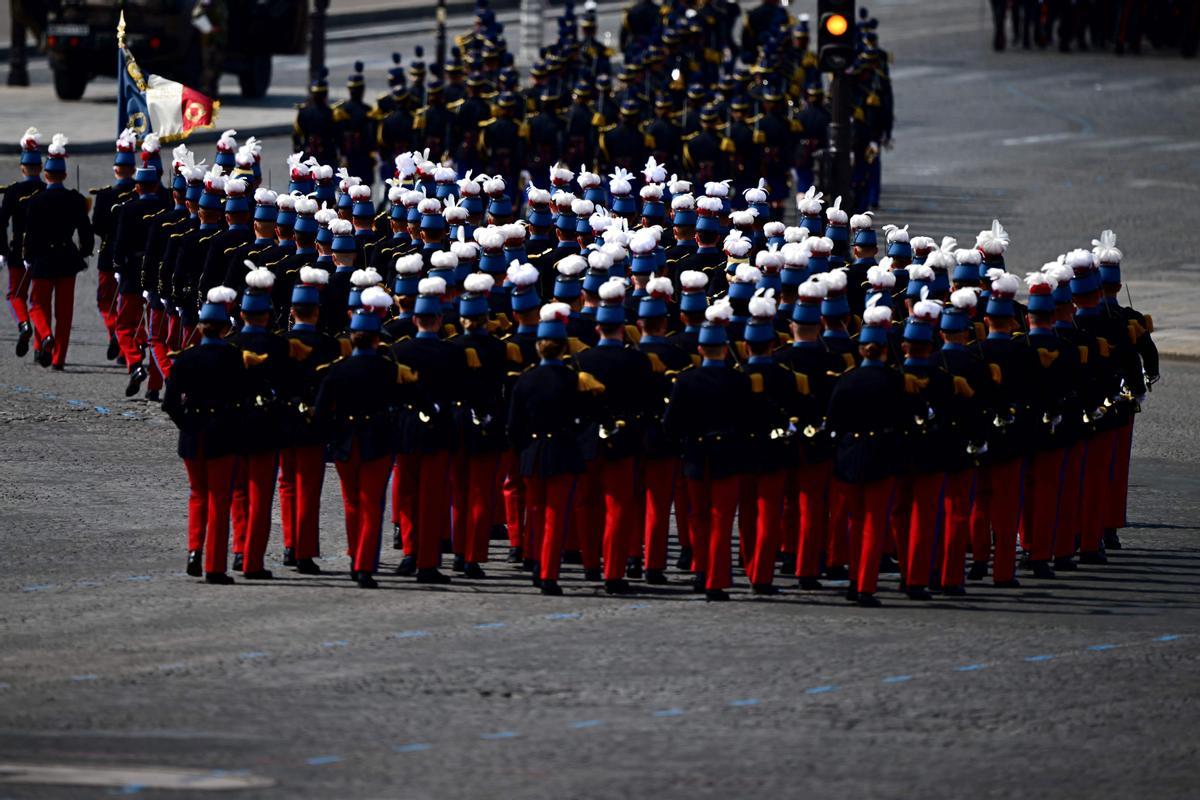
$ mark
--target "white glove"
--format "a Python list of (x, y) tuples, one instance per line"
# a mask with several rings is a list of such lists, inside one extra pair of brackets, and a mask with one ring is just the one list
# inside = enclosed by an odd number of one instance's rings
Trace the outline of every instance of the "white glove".
[(147, 290), (143, 290), (142, 295), (144, 299), (144, 300), (148, 301), (152, 298), (150, 294)]
[(0, 256), (0, 269), (2, 269), (7, 265), (7, 261), (5, 257), (1, 255)]

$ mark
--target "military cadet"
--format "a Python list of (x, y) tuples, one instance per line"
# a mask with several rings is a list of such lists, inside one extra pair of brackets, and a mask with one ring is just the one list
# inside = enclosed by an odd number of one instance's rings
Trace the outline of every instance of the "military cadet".
[[(718, 301), (705, 312), (706, 320), (698, 335), (698, 353), (703, 357), (700, 366), (685, 370), (677, 376), (663, 421), (667, 434), (680, 444), (690, 512), (688, 527), (692, 550), (693, 587), (712, 601), (729, 600), (726, 590), (733, 584), (730, 554), (733, 521), (738, 502), (741, 477), (745, 467), (742, 445), (749, 430), (748, 410), (751, 406), (750, 379), (729, 367), (727, 327), (733, 312), (727, 302)], [(729, 413), (714, 416), (712, 408), (729, 409)]]
[[(450, 577), (439, 571), (442, 542), (450, 540), (449, 491), (451, 456), (457, 444), (455, 410), (462, 401), (466, 381), (467, 351), (441, 338), (443, 319), (443, 299), (448, 293), (447, 281), (441, 277), (428, 277), (420, 281), (413, 316), (417, 334), (392, 344), (391, 351), (395, 360), (412, 368), (417, 375), (413, 401), (401, 411), (399, 422), (399, 452), (393, 480), (400, 484), (398, 491), (400, 527), (404, 540), (405, 557), (397, 569), (397, 575), (415, 575), (419, 583), (439, 584), (450, 583)], [(452, 253), (440, 253), (434, 266), (454, 268)]]
[(179, 429), (178, 454), (185, 462), (189, 481), (187, 574), (194, 577), (204, 575), (206, 583), (223, 585), (235, 582), (227, 573), (231, 494), (242, 411), (246, 393), (243, 357), (240, 351), (224, 338), (229, 328), (229, 314), (237, 293), (226, 287), (213, 287), (198, 314), (199, 341), (175, 356), (171, 373), (166, 383), (163, 409)]
[(279, 467), (279, 487), (281, 518), (285, 546), (283, 564), (302, 574), (320, 574), (321, 570), (314, 559), (319, 557), (319, 512), (321, 491), (325, 474), (323, 433), (315, 423), (313, 415), (322, 371), (340, 356), (341, 349), (337, 340), (319, 330), (320, 293), (330, 277), (325, 270), (309, 266), (301, 266), (291, 292), (291, 326), (285, 335), (288, 353), (288, 369), (277, 392), (278, 400), (284, 410)]
[(635, 99), (628, 97), (620, 104), (618, 121), (613, 125), (602, 130), (599, 137), (598, 150), (603, 163), (629, 170), (635, 169), (644, 162), (647, 154), (647, 141), (640, 128), (640, 120), (641, 108)]
[(157, 395), (162, 385), (162, 375), (152, 360), (149, 371), (144, 364), (146, 342), (144, 321), (146, 310), (141, 275), (151, 218), (165, 207), (159, 192), (159, 173), (149, 162), (149, 151), (145, 147), (152, 144), (157, 151), (157, 138), (149, 134), (142, 150), (143, 162), (134, 174), (135, 194), (116, 211), (112, 249), (113, 263), (118, 279), (116, 334), (130, 377), (125, 392), (126, 397), (136, 396), (146, 378), (150, 378), (149, 391)]
[[(373, 148), (375, 144), (374, 127), (370, 106), (364, 102), (365, 85), (363, 73), (364, 66), (362, 61), (355, 61), (354, 71), (347, 79), (348, 98), (332, 105), (332, 118), (337, 132), (338, 150), (345, 165), (353, 175), (362, 177), (367, 187), (371, 186), (374, 176), (374, 163)], [(318, 155), (318, 160), (329, 160)], [(312, 149), (308, 148), (313, 155), (317, 155)]]
[(94, 198), (92, 212), (92, 227), (99, 239), (97, 270), (98, 277), (97, 306), (109, 336), (107, 359), (112, 360), (121, 355), (116, 329), (118, 287), (113, 262), (112, 251), (116, 230), (116, 208), (130, 197), (134, 190), (133, 178), (136, 167), (136, 133), (128, 127), (117, 138), (113, 170), (115, 181), (111, 186), (90, 190)]
[[(534, 582), (544, 595), (562, 595), (558, 582), (562, 550), (568, 523), (572, 492), (577, 478), (585, 468), (579, 435), (593, 421), (592, 394), (603, 390), (598, 382), (568, 367), (563, 360), (567, 353), (566, 321), (570, 313), (569, 307), (560, 303), (549, 303), (537, 311), (536, 346), (539, 361), (519, 377), (513, 386), (506, 431), (517, 456), (516, 469), (524, 489), (527, 535), (522, 551), (529, 557)], [(511, 277), (524, 280), (528, 272), (518, 268)], [(517, 297), (514, 293), (514, 312), (517, 306)]]
[(309, 87), (309, 99), (299, 106), (292, 134), (293, 150), (306, 152), (323, 164), (338, 164), (338, 129), (333, 112), (328, 103), (328, 70), (322, 69), (319, 75), (313, 78)]
[(334, 269), (330, 274), (329, 284), (322, 293), (320, 323), (324, 332), (334, 336), (341, 334), (346, 328), (348, 303), (358, 250), (353, 234), (353, 225), (349, 220), (334, 219), (328, 223), (328, 230), (332, 237), (330, 247)]
[(206, 174), (198, 165), (191, 174), (189, 190), (194, 192), (196, 187), (192, 186), (197, 172), (201, 172), (202, 188), (196, 202), (196, 222), (173, 240), (164, 259), (163, 273), (170, 276), (169, 286), (164, 278), (164, 288), (169, 290), (172, 305), (177, 309), (180, 345), (185, 347), (190, 344), (197, 324), (196, 288), (209, 245), (215, 235), (221, 231), (222, 201), (225, 179), (216, 165)]
[(28, 198), (24, 244), (24, 255), (31, 279), (31, 299), (30, 318), (34, 331), (36, 360), (41, 366), (63, 371), (68, 350), (74, 307), (75, 276), (86, 268), (86, 260), (92, 253), (94, 245), (93, 227), (87, 216), (87, 201), (79, 192), (65, 188), (68, 138), (61, 134), (55, 134), (48, 148), (43, 174), (46, 189)]
[(240, 314), (242, 325), (230, 341), (241, 350), (245, 368), (244, 381), (246, 400), (242, 412), (243, 430), (238, 442), (231, 511), (234, 530), (234, 571), (243, 571), (247, 580), (271, 579), (273, 574), (264, 568), (263, 559), (269, 536), (280, 445), (282, 438), (281, 413), (283, 406), (277, 390), (286, 381), (288, 366), (288, 344), (283, 338), (269, 330), (271, 315), (271, 296), (275, 281), (274, 273), (265, 267), (256, 267), (252, 261), (246, 261), (245, 291), (241, 299)]
[(517, 97), (510, 92), (503, 92), (496, 103), (495, 115), (477, 122), (479, 141), (479, 153), (483, 163), (488, 165), (509, 183), (515, 185), (520, 168), (525, 161), (524, 155), (525, 141), (528, 135), (524, 127), (513, 119), (513, 112), (517, 105)]
[(444, 86), (440, 80), (434, 79), (428, 84), (425, 101), (415, 111), (412, 125), (414, 149), (426, 151), (441, 160), (457, 140), (456, 122), (453, 112), (447, 108), (444, 91)]
[(228, 257), (236, 247), (254, 239), (254, 233), (251, 227), (252, 216), (246, 181), (236, 178), (230, 178), (223, 183), (225, 197), (224, 208), (225, 228), (211, 237), (205, 250), (196, 288), (202, 296), (212, 286), (221, 285), (228, 272)]
[(348, 547), (352, 557), (351, 577), (363, 589), (378, 588), (373, 575), (378, 569), (380, 534), (388, 479), (392, 469), (396, 436), (395, 411), (408, 397), (407, 390), (415, 378), (411, 369), (380, 354), (378, 340), (383, 315), (392, 302), (387, 292), (376, 286), (363, 291), (362, 306), (352, 315), (349, 325), (352, 350), (349, 356), (337, 359), (326, 369), (317, 395), (314, 413), (316, 424), (326, 431), (330, 458), (334, 461), (342, 486)]
[[(41, 134), (35, 127), (27, 129), (20, 141), (21, 153), (20, 162), (21, 180), (4, 187), (0, 207), (0, 269), (7, 265), (9, 272), (6, 298), (18, 326), (17, 357), (24, 357), (28, 352), (33, 330), (29, 313), (29, 286), (32, 278), (28, 275), (23, 252), (23, 241), (27, 215), (26, 210), (27, 200), (46, 186), (41, 179), (42, 161), (40, 150)], [(9, 232), (10, 220), (12, 233), (10, 239)]]

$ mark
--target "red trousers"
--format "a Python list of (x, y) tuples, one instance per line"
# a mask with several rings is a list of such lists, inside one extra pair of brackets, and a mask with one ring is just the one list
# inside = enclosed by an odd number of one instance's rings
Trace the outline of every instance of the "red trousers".
[(205, 571), (209, 573), (224, 573), (227, 568), (227, 558), (230, 518), (230, 507), (235, 456), (229, 455), (216, 458), (189, 458), (184, 460), (189, 482), (188, 523), (188, 551), (205, 550)]
[(1080, 552), (1095, 552), (1100, 549), (1104, 527), (1106, 495), (1116, 490), (1111, 480), (1111, 469), (1114, 444), (1118, 430), (1108, 430), (1095, 433), (1087, 443), (1084, 459), (1083, 485), (1080, 520)]
[(619, 580), (625, 576), (627, 558), (630, 552), (630, 542), (635, 539), (634, 526), (638, 519), (635, 513), (636, 501), (636, 463), (633, 457), (612, 460), (599, 457), (598, 461), (601, 494), (604, 510), (603, 544), (604, 580)]
[(115, 326), (116, 336), (129, 372), (142, 362), (142, 348), (146, 342), (145, 332), (142, 321), (146, 303), (140, 294), (120, 293), (117, 298), (117, 310)]
[(564, 547), (568, 550), (576, 549), (580, 551), (584, 570), (595, 570), (601, 567), (603, 536), (602, 512), (604, 500), (601, 488), (602, 460), (597, 458), (587, 463), (585, 472), (577, 476), (573, 490), (569, 522), (564, 538)]
[(496, 477), (501, 457), (501, 453), (478, 453), (466, 455), (466, 506), (464, 512), (464, 530), (463, 555), (467, 562), (482, 563), (487, 561), (491, 529), (496, 513), (495, 505), (497, 496), (495, 489)]
[(324, 448), (321, 444), (283, 449), (280, 454), (279, 490), (284, 547), (293, 548), (297, 559), (315, 558), (319, 556), (319, 517), (321, 493), (325, 474)]
[(8, 264), (9, 278), (6, 296), (15, 319), (18, 324), (29, 322), (30, 318), (28, 301), (30, 290), (30, 277), (26, 268), (21, 264), (10, 262)]
[(745, 564), (746, 575), (753, 585), (768, 585), (773, 583), (776, 559), (779, 549), (783, 526), (783, 499), (787, 473), (786, 469), (754, 476), (754, 494), (753, 498), (755, 519), (753, 547)]
[(536, 557), (539, 562), (539, 578), (545, 581), (557, 581), (559, 577), (563, 545), (571, 509), (572, 492), (575, 484), (576, 475), (563, 474), (545, 478), (536, 476), (524, 477), (527, 507), (529, 512), (527, 523), (531, 529), (530, 540), (531, 549), (526, 551), (528, 557)]
[[(1062, 489), (1062, 473), (1065, 456), (1063, 448), (1035, 453), (1031, 458), (1024, 479), (1025, 487), (1024, 501), (1022, 505), (1021, 536), (1022, 547), (1033, 561), (1048, 561), (1052, 558)], [(1061, 502), (1067, 503), (1064, 495)]]
[(376, 571), (378, 566), (381, 528), (386, 497), (387, 482), (392, 469), (393, 460), (390, 455), (363, 461), (357, 441), (353, 446), (350, 456), (345, 462), (336, 462), (343, 498), (347, 537), (352, 553), (352, 567), (355, 571), (372, 573)]
[(1068, 447), (1063, 455), (1063, 461), (1060, 497), (1058, 507), (1058, 518), (1055, 530), (1052, 551), (1053, 558), (1067, 558), (1075, 554), (1080, 530), (1084, 455), (1086, 450), (1086, 442), (1081, 440)]
[(177, 348), (171, 345), (170, 340), (171, 329), (170, 318), (163, 309), (149, 309), (147, 322), (148, 338), (152, 360), (150, 388), (155, 389), (154, 374), (158, 374), (160, 381), (169, 378), (170, 374), (171, 359), (169, 353)]
[(109, 336), (115, 336), (118, 311), (117, 299), (118, 289), (118, 283), (114, 272), (98, 271), (97, 307)]
[(262, 570), (264, 556), (269, 538), (274, 491), (278, 462), (277, 450), (247, 455), (239, 458), (235, 476), (233, 494), (233, 508), (235, 553), (240, 552), (244, 554), (243, 572), (250, 573)]
[(941, 563), (941, 583), (946, 588), (964, 585), (965, 550), (971, 534), (972, 487), (976, 480), (977, 471), (972, 468), (946, 474), (942, 503), (943, 515), (943, 529)]
[(945, 478), (945, 473), (914, 474), (909, 480), (910, 492), (910, 504), (905, 555), (905, 584), (910, 587), (924, 587), (929, 585), (939, 505)]
[(782, 532), (780, 542), (780, 548), (782, 552), (795, 557), (798, 544), (799, 516), (799, 504), (798, 500), (799, 488), (798, 468), (793, 467), (784, 470), (784, 480), (781, 517)]
[(732, 586), (731, 544), (733, 520), (738, 504), (740, 485), (740, 476), (730, 476), (723, 478), (687, 479), (689, 503), (689, 532), (692, 542), (694, 571), (706, 575), (706, 590), (718, 590)]
[(673, 499), (678, 499), (680, 494), (674, 491), (679, 472), (679, 460), (675, 458), (656, 458), (643, 461), (643, 475), (645, 502), (643, 533), (645, 566), (647, 570), (666, 570), (671, 505)]
[[(32, 279), (30, 317), (35, 333), (34, 349), (39, 352), (42, 339), (54, 333), (54, 351), (51, 362), (56, 366), (64, 366), (69, 345), (73, 316), (75, 275), (65, 277), (53, 278), (36, 278)], [(51, 320), (53, 315), (53, 331)]]
[[(510, 548), (525, 547), (526, 522), (525, 518), (526, 510), (523, 479), (519, 473), (516, 451), (508, 450), (501, 456), (501, 469), (504, 475), (501, 490), (504, 509), (504, 516)], [(525, 550), (526, 557), (533, 558), (531, 550)]]
[(1018, 458), (989, 465), (981, 470), (977, 483), (971, 521), (973, 560), (986, 562), (992, 549), (993, 535), (995, 547), (993, 569), (993, 580), (999, 582), (1013, 579), (1015, 575), (1015, 553), (1021, 506), (1022, 482), (1022, 461)]
[(896, 482), (894, 478), (890, 477), (865, 484), (848, 484), (837, 480), (833, 482), (835, 491), (849, 511), (850, 541), (849, 545), (850, 571), (855, 580), (855, 586), (860, 593), (874, 594), (877, 589), (880, 560), (888, 533), (890, 505)]
[(415, 556), (418, 569), (437, 568), (441, 560), (441, 542), (450, 536), (450, 472), (451, 454), (448, 450), (430, 453), (412, 453), (398, 455), (395, 464), (395, 478), (397, 485), (393, 490), (394, 518), (398, 515), (406, 555)]
[(1126, 425), (1116, 430), (1114, 436), (1114, 448), (1109, 491), (1105, 493), (1105, 507), (1103, 517), (1103, 528), (1120, 528), (1126, 526), (1127, 504), (1133, 429), (1133, 420), (1131, 419)]
[(830, 527), (829, 504), (831, 475), (831, 460), (801, 466), (797, 471), (797, 499), (798, 523), (796, 577), (816, 578), (819, 573), (821, 548), (826, 542)]
[(850, 539), (851, 498), (848, 492), (849, 485), (831, 478), (829, 493), (829, 524), (826, 542), (826, 568), (848, 564), (852, 558), (852, 551)]

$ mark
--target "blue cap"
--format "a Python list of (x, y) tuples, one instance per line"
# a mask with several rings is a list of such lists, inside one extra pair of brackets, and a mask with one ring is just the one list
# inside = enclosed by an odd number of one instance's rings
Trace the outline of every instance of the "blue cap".
[(921, 299), (922, 289), (927, 288), (932, 292), (932, 287), (933, 281), (915, 278), (911, 278), (911, 272), (906, 290), (906, 297), (910, 298)]
[(637, 317), (645, 319), (658, 318), (667, 316), (668, 312), (667, 304), (664, 298), (648, 294), (641, 297), (638, 304)]
[(864, 228), (856, 230), (853, 239), (853, 245), (858, 246), (873, 247), (877, 246), (878, 241), (876, 231), (872, 228)]
[(353, 202), (348, 191), (338, 196), (336, 208), (337, 206), (338, 210), (352, 208)]
[(769, 203), (765, 201), (756, 201), (748, 204), (748, 208), (755, 210), (757, 212), (756, 223), (760, 225), (770, 221), (771, 215), (771, 211)]
[(187, 201), (196, 202), (200, 200), (203, 192), (203, 186), (188, 184), (186, 191), (185, 198)]
[(602, 184), (587, 188), (584, 192), (583, 198), (598, 206), (607, 206), (609, 201), (608, 194)]
[(660, 200), (646, 200), (642, 206), (641, 213), (644, 218), (651, 220), (663, 219), (665, 216), (665, 208), (664, 203)]
[(511, 301), (511, 307), (514, 312), (524, 312), (538, 307), (542, 304), (535, 283), (524, 287), (514, 287), (510, 295)]
[(356, 310), (363, 307), (362, 298), (363, 289), (358, 287), (352, 287), (349, 292), (347, 298), (347, 309), (351, 311)]
[(679, 209), (674, 212), (672, 221), (674, 226), (681, 227), (697, 225), (697, 211), (692, 207), (691, 209)]
[(424, 230), (443, 230), (446, 226), (445, 220), (440, 212), (435, 214), (420, 214), (420, 228)]
[(613, 213), (623, 215), (632, 215), (636, 213), (638, 208), (637, 203), (637, 199), (631, 194), (619, 195), (613, 198), (613, 205), (612, 209)]
[(728, 290), (728, 297), (732, 300), (749, 300), (753, 295), (756, 288), (755, 284), (743, 282), (730, 282)]
[(422, 216), (418, 207), (418, 203), (406, 208), (406, 222), (411, 223), (419, 223)]
[(532, 226), (541, 227), (547, 227), (555, 224), (555, 218), (553, 214), (547, 206), (532, 206), (528, 215), (528, 221)]
[[(334, 237), (331, 231), (328, 227), (323, 227), (318, 224), (317, 232), (315, 238), (317, 242), (324, 245), (328, 245), (332, 243)], [(301, 229), (297, 228), (298, 232)]]
[(589, 235), (593, 233), (589, 219), (585, 217), (578, 217), (576, 224), (575, 231), (577, 235)]
[(772, 272), (767, 273), (763, 273), (761, 278), (755, 285), (755, 290), (764, 289), (772, 289), (777, 296), (782, 288), (782, 277), (780, 273)]
[(947, 294), (950, 290), (950, 281), (948, 272), (942, 268), (934, 268), (934, 274), (933, 280), (930, 286), (930, 290), (933, 295), (938, 296)]
[(418, 294), (421, 277), (419, 273), (397, 273), (394, 282), (394, 292), (399, 295), (409, 296)]
[(810, 275), (822, 273), (829, 271), (830, 265), (828, 256), (822, 255), (810, 255), (809, 257), (807, 270)]
[(291, 305), (320, 305), (320, 290), (317, 286), (299, 283), (293, 286), (291, 297)]
[(382, 318), (373, 310), (369, 310), (364, 308), (360, 308), (354, 312), (351, 318), (349, 328), (352, 331), (379, 332), (382, 326)]
[(407, 210), (400, 202), (392, 205), (389, 211), (389, 219), (396, 220), (407, 222)]
[(596, 320), (598, 324), (605, 325), (613, 325), (624, 324), (626, 317), (625, 309), (622, 303), (603, 303), (597, 308), (596, 315)]
[(658, 261), (656, 252), (657, 248), (648, 253), (640, 254), (634, 254), (632, 257), (629, 270), (631, 274), (642, 275), (653, 273), (658, 268)]
[(592, 293), (598, 293), (599, 287), (611, 277), (609, 270), (589, 268), (584, 277), (582, 285), (583, 290)]
[(483, 199), (481, 195), (476, 194), (463, 197), (460, 201), (460, 206), (466, 208), (468, 215), (472, 216), (482, 214), (485, 208)]
[(242, 312), (247, 313), (256, 313), (269, 312), (272, 307), (270, 295), (269, 293), (247, 291), (243, 294), (240, 307)]
[(828, 296), (822, 299), (820, 307), (820, 314), (825, 317), (832, 318), (837, 318), (849, 316), (850, 312), (849, 304), (845, 294), (840, 294), (833, 296)]
[(721, 233), (725, 230), (719, 218), (715, 216), (705, 215), (699, 215), (696, 224), (696, 228), (700, 231)]
[[(316, 233), (319, 240), (321, 230), (319, 225), (314, 217), (310, 215), (295, 215), (294, 212), (290, 212), (294, 218), (293, 225), (295, 232), (305, 234)], [(285, 217), (289, 215), (289, 212), (285, 211), (280, 213), (276, 220), (277, 226), (286, 227)]]
[(1107, 263), (1102, 262), (1099, 266), (1099, 275), (1101, 283), (1105, 285), (1118, 285), (1122, 283), (1120, 265)]
[(844, 242), (848, 241), (848, 229), (846, 225), (842, 224), (834, 224), (830, 223), (825, 226), (824, 236), (835, 243)]
[(254, 213), (253, 219), (256, 221), (277, 222), (281, 214), (273, 202), (268, 204), (257, 204)]
[(888, 328), (880, 325), (864, 325), (861, 330), (859, 336), (859, 340), (860, 344), (873, 344), (886, 345), (888, 342)]
[(803, 298), (799, 298), (793, 307), (792, 311), (791, 320), (799, 324), (815, 325), (820, 323), (821, 305), (819, 301), (815, 302), (811, 299)]
[(353, 202), (351, 214), (355, 217), (374, 217), (375, 213), (375, 208), (374, 203), (369, 199)]
[(312, 181), (307, 182), (308, 190), (302, 192), (306, 195), (312, 193), (319, 204), (328, 204), (333, 202), (336, 197), (336, 190), (332, 179), (316, 181), (315, 188)]
[(555, 300), (570, 301), (579, 297), (583, 289), (584, 281), (577, 278), (571, 277), (570, 278), (560, 274), (555, 279), (553, 290), (553, 296)]
[(501, 194), (491, 198), (488, 204), (487, 209), (488, 214), (496, 218), (507, 217), (513, 215), (513, 208), (511, 200), (506, 194)]
[(174, 191), (186, 192), (188, 187), (188, 183), (186, 179), (182, 174), (176, 173), (172, 179), (171, 188)]
[(488, 314), (490, 309), (489, 300), (488, 296), (484, 294), (472, 293), (467, 293), (459, 296), (458, 301), (458, 312), (460, 317), (469, 317), (484, 316)]
[(688, 313), (703, 313), (708, 307), (708, 302), (705, 290), (683, 291), (680, 297), (680, 311)]
[(333, 236), (331, 250), (336, 253), (352, 253), (357, 251), (357, 245), (354, 236), (352, 235)]
[(236, 160), (234, 152), (229, 150), (224, 150), (218, 149), (217, 153), (214, 159), (214, 163), (223, 167), (228, 172), (236, 167)]
[(35, 148), (29, 150), (23, 149), (20, 158), (20, 165), (40, 165), (42, 161), (40, 150)]
[(298, 192), (304, 195), (312, 193), (314, 189), (314, 181), (310, 178), (306, 178), (298, 180), (293, 178), (289, 180), (288, 187), (288, 193)]
[(136, 163), (136, 158), (134, 152), (131, 150), (125, 150), (117, 149), (114, 159), (114, 165), (119, 166), (134, 166)]
[(698, 344), (705, 346), (719, 346), (728, 344), (728, 336), (725, 325), (717, 323), (705, 322), (701, 327), (698, 338)]
[(570, 233), (575, 233), (577, 229), (577, 219), (573, 213), (569, 211), (560, 211), (556, 217), (554, 222), (556, 229)]
[(224, 207), (225, 213), (234, 213), (245, 212), (249, 210), (249, 201), (244, 195), (231, 195), (226, 198)]
[(493, 275), (497, 275), (505, 273), (508, 264), (510, 263), (503, 252), (488, 251), (484, 251), (481, 256), (479, 263), (479, 270)]
[(1088, 269), (1084, 270), (1075, 270), (1074, 276), (1070, 282), (1070, 289), (1073, 295), (1081, 295), (1090, 293), (1101, 289), (1101, 280), (1098, 271), (1094, 269)]
[(780, 280), (781, 286), (792, 287), (798, 286), (805, 281), (809, 273), (807, 269), (792, 265), (785, 265), (780, 274)]
[(768, 319), (753, 318), (745, 325), (744, 332), (744, 341), (751, 343), (768, 342), (776, 339), (776, 332), (772, 320)]
[(947, 306), (942, 313), (940, 319), (940, 330), (948, 332), (960, 332), (966, 330), (970, 327), (971, 322), (966, 311), (953, 306)]
[(972, 264), (956, 264), (952, 274), (952, 278), (953, 282), (961, 286), (971, 286), (978, 285), (980, 276), (978, 268)]
[(800, 226), (809, 230), (811, 235), (818, 235), (818, 232), (822, 231), (824, 227), (820, 214), (802, 214), (800, 221)]
[(216, 303), (206, 302), (201, 307), (198, 318), (202, 322), (229, 323), (229, 317), (227, 309), (225, 305)]
[(1052, 293), (1055, 304), (1060, 304), (1067, 305), (1072, 304), (1073, 300), (1071, 291), (1070, 282), (1057, 283)]
[(905, 327), (903, 333), (903, 338), (908, 341), (925, 342), (933, 341), (933, 328), (932, 323), (926, 320), (918, 319), (910, 316), (906, 321)]
[(985, 312), (987, 316), (998, 317), (1012, 317), (1015, 313), (1014, 304), (1011, 298), (997, 296), (993, 293), (988, 299)]
[(1056, 304), (1053, 296), (1052, 291), (1035, 291), (1036, 287), (1031, 289), (1027, 303), (1027, 307), (1028, 311), (1038, 313), (1054, 313)]
[(159, 176), (157, 171), (151, 167), (145, 166), (139, 168), (135, 171), (134, 178), (134, 182), (141, 184), (150, 184), (157, 183)]
[(218, 192), (204, 191), (200, 198), (200, 208), (208, 210), (219, 210), (223, 208), (222, 194)]
[(456, 194), (457, 186), (453, 181), (450, 182), (436, 182), (434, 196), (441, 201), (448, 197)]
[(566, 325), (561, 321), (555, 319), (550, 321), (539, 321), (537, 328), (536, 337), (539, 339), (551, 339), (564, 340), (568, 339)]
[(419, 294), (415, 301), (414, 310), (414, 314), (421, 315), (434, 315), (441, 314), (443, 309), (442, 299), (440, 295), (433, 295)]
[(900, 258), (911, 259), (912, 255), (911, 243), (907, 242), (896, 241), (888, 243), (886, 255), (893, 258)]

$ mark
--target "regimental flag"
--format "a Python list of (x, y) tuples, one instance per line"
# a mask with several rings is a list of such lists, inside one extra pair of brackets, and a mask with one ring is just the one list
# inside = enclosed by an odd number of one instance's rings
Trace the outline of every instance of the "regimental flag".
[(141, 139), (146, 133), (155, 132), (163, 144), (185, 139), (195, 130), (213, 127), (219, 108), (219, 102), (177, 82), (154, 74), (144, 77), (132, 54), (124, 45), (124, 17), (122, 12), (118, 32), (118, 93), (117, 126), (118, 133), (131, 127)]

